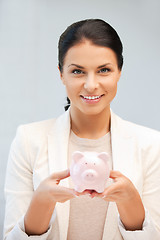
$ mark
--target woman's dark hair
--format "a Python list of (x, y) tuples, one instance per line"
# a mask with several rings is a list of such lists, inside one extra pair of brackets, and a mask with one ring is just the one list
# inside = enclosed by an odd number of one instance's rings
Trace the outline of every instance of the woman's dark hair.
[[(122, 56), (123, 48), (122, 43), (117, 33), (111, 25), (100, 19), (88, 19), (77, 22), (76, 22), (71, 25), (64, 31), (60, 37), (58, 45), (59, 54), (58, 52), (59, 68), (61, 72), (63, 72), (63, 68), (64, 60), (68, 50), (75, 45), (79, 43), (84, 41), (86, 39), (91, 41), (95, 45), (107, 47), (111, 49), (115, 52), (117, 59), (118, 68), (121, 70), (123, 65), (123, 54)], [(67, 110), (70, 104), (70, 101), (68, 97), (67, 98), (68, 103), (64, 110)]]

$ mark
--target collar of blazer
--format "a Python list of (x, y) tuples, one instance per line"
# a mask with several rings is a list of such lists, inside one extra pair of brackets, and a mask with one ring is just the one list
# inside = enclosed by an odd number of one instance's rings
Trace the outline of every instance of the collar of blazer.
[[(132, 125), (128, 122), (123, 120), (111, 111), (111, 138), (112, 152), (113, 166), (113, 170), (118, 170), (127, 177), (133, 182), (135, 182), (135, 174), (133, 174), (134, 168), (134, 163), (135, 153), (137, 158), (136, 142), (132, 134)], [(64, 114), (57, 118), (52, 130), (48, 136), (48, 154), (49, 168), (50, 174), (57, 171), (61, 171), (67, 168), (68, 146), (69, 137), (70, 131), (70, 115), (68, 109)], [(104, 227), (103, 239), (108, 239), (113, 240), (118, 231), (117, 222), (118, 211), (117, 213), (116, 203), (110, 203), (107, 214), (107, 220)], [(64, 203), (56, 203), (56, 211), (59, 223), (60, 235), (61, 240), (67, 239), (67, 232), (69, 220), (69, 212), (70, 202), (68, 201)], [(66, 187), (69, 187), (68, 178), (59, 183)], [(120, 235), (117, 239), (121, 239)]]

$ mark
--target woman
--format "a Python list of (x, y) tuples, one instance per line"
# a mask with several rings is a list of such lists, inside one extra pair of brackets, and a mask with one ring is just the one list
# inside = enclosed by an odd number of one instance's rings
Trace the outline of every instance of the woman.
[[(68, 110), (59, 118), (25, 125), (18, 128), (17, 134), (12, 144), (8, 164), (5, 189), (6, 195), (6, 210), (4, 230), (4, 239), (8, 240), (19, 239), (63, 239), (79, 239), (96, 240), (101, 239), (118, 240), (123, 239), (128, 240), (132, 239), (139, 240), (143, 239), (148, 240), (154, 236), (154, 240), (160, 239), (160, 179), (159, 175), (160, 167), (160, 136), (159, 132), (122, 120), (110, 110), (110, 104), (117, 92), (117, 86), (121, 73), (123, 61), (121, 40), (114, 29), (101, 19), (90, 19), (71, 24), (61, 36), (59, 42), (59, 69), (61, 79), (66, 88), (68, 99)], [(71, 156), (74, 150), (86, 151), (109, 152), (110, 176), (110, 180), (103, 193), (87, 190), (80, 194), (73, 189), (69, 171)]]

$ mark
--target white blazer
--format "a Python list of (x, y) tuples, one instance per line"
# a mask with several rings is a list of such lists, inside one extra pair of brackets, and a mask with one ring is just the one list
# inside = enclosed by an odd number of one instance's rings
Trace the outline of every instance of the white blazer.
[[(6, 208), (4, 228), (4, 239), (9, 240), (25, 240), (30, 239), (24, 232), (23, 217), (26, 212), (34, 191), (38, 186), (42, 180), (54, 172), (63, 170), (67, 168), (68, 145), (70, 130), (70, 115), (68, 110), (58, 118), (24, 125), (19, 127), (15, 138), (11, 146), (7, 170), (5, 188), (6, 204)], [(146, 215), (142, 231), (126, 231), (118, 218), (118, 211), (115, 203), (110, 202), (104, 228), (103, 240), (151, 240), (160, 240), (160, 134), (158, 131), (149, 129), (121, 119), (111, 111), (111, 140), (112, 148), (113, 170), (118, 170), (132, 181), (139, 193), (141, 197), (146, 210)], [(66, 240), (69, 220), (70, 201), (63, 203), (57, 203), (50, 224), (48, 232), (40, 236), (32, 237), (31, 239)], [(69, 187), (68, 178), (60, 182), (63, 186)]]

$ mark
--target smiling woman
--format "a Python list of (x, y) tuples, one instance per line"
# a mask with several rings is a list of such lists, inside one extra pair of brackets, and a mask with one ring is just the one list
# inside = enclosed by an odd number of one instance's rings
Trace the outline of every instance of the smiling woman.
[[(97, 103), (93, 105), (97, 110), (97, 111), (101, 112), (103, 108), (109, 107), (110, 102), (112, 101), (116, 93), (118, 79), (119, 81), (121, 71), (118, 69), (116, 56), (114, 52), (109, 48), (98, 46), (86, 40), (83, 43), (76, 45), (67, 51), (63, 67), (63, 71), (61, 74), (61, 78), (63, 82), (66, 87), (67, 94), (73, 105), (77, 108), (81, 109), (83, 108), (89, 111), (87, 104), (84, 104), (84, 98), (81, 98), (81, 96), (91, 98), (95, 96), (101, 97)], [(90, 114), (94, 114), (92, 106)], [(90, 103), (93, 101), (85, 102), (86, 103)]]
[[(80, 129), (81, 137), (83, 137), (82, 132), (84, 131), (85, 137), (88, 129), (88, 138), (91, 138), (91, 132), (89, 127), (87, 125), (86, 120), (89, 121), (89, 118), (96, 118), (96, 125), (98, 122), (99, 127), (93, 127), (94, 131), (94, 135), (92, 138), (97, 138), (103, 136), (106, 132), (106, 120), (109, 122), (106, 118), (106, 112), (108, 112), (108, 118), (110, 118), (110, 104), (116, 94), (117, 90), (117, 84), (120, 77), (121, 73), (120, 69), (118, 68), (116, 55), (112, 49), (106, 47), (95, 45), (91, 41), (82, 39), (84, 41), (71, 47), (68, 51), (65, 57), (63, 65), (63, 72), (60, 71), (61, 78), (63, 83), (66, 87), (67, 95), (71, 102), (72, 124), (73, 129), (76, 133), (75, 126), (78, 119), (86, 128)], [(84, 120), (84, 115), (87, 117)], [(108, 130), (109, 132), (109, 125)]]
[[(20, 126), (11, 147), (8, 164), (5, 188), (6, 198), (6, 211), (4, 229), (4, 240), (11, 240), (18, 239), (25, 240), (29, 238), (43, 240), (75, 240), (90, 239), (101, 240), (123, 240), (151, 240), (154, 235), (154, 240), (160, 240), (160, 198), (160, 133), (156, 131), (123, 120), (111, 111), (110, 104), (116, 95), (118, 82), (120, 78), (123, 64), (122, 43), (116, 31), (105, 21), (98, 19), (89, 19), (71, 24), (60, 37), (59, 44), (59, 66), (60, 78), (65, 86), (69, 104), (66, 108), (66, 112), (58, 118)], [(76, 191), (70, 177), (70, 169), (72, 156), (75, 151), (90, 152), (107, 152), (110, 175), (110, 179), (105, 186), (104, 191), (99, 193), (92, 189), (87, 189), (80, 193)]]

